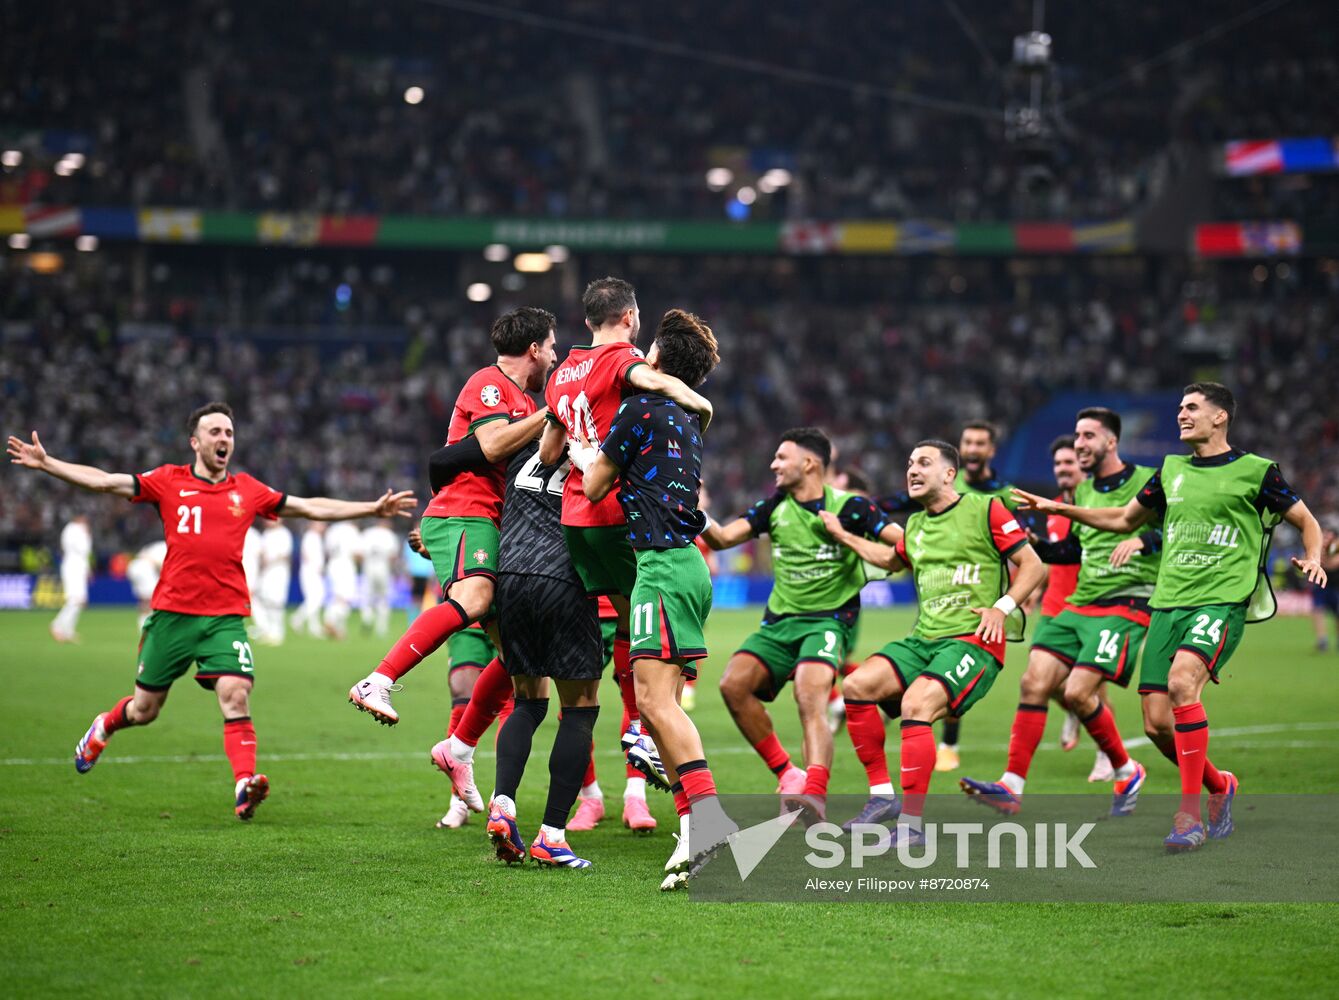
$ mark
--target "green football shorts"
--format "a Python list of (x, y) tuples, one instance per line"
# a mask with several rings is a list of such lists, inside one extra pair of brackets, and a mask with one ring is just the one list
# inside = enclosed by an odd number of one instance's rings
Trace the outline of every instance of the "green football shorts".
[(810, 617), (788, 616), (763, 625), (743, 642), (736, 652), (749, 654), (761, 661), (770, 676), (770, 690), (756, 692), (761, 701), (772, 701), (788, 683), (802, 662), (819, 662), (839, 672), (854, 641), (854, 628), (832, 617)]
[(1099, 614), (1101, 607), (1091, 607), (1092, 614), (1067, 609), (1041, 622), (1034, 636), (1032, 646), (1053, 654), (1069, 668), (1090, 670), (1100, 673), (1108, 680), (1122, 687), (1127, 687), (1134, 673), (1134, 666), (1147, 631), (1146, 616), (1138, 612), (1132, 618), (1119, 614)]
[(464, 667), (483, 669), (497, 656), (497, 652), (487, 632), (482, 627), (472, 626), (452, 634), (447, 641), (449, 672)]
[(145, 623), (140, 643), (136, 684), (148, 690), (165, 691), (195, 663), (196, 667), (195, 681), (211, 691), (220, 676), (235, 676), (253, 679), (254, 665), (251, 646), (246, 631), (243, 617), (239, 615), (203, 616), (154, 609)]
[(1153, 611), (1140, 674), (1139, 693), (1166, 692), (1171, 664), (1178, 650), (1186, 650), (1198, 656), (1204, 663), (1214, 683), (1218, 683), (1219, 670), (1232, 656), (1240, 642), (1245, 625), (1246, 606), (1240, 605), (1212, 605), (1195, 608), (1157, 610)]
[(949, 714), (960, 717), (983, 698), (1003, 668), (999, 660), (981, 647), (956, 638), (926, 639), (915, 635), (890, 643), (875, 654), (888, 660), (897, 676), (904, 692), (919, 677), (925, 676), (943, 686), (948, 696)]
[[(679, 548), (636, 550), (636, 583), (631, 595), (630, 628), (630, 660), (651, 659), (666, 661), (692, 661), (707, 657), (704, 630), (712, 605), (713, 594), (710, 576), (703, 556), (694, 545)], [(695, 677), (695, 670), (685, 672)]]
[(426, 516), (421, 519), (420, 528), (423, 544), (427, 548), (443, 592), (453, 583), (468, 576), (481, 575), (496, 581), (500, 535), (499, 526), (487, 517), (447, 517)]
[(574, 527), (564, 525), (562, 529), (572, 563), (587, 593), (592, 596), (619, 594), (629, 597), (633, 592), (638, 570), (638, 557), (628, 542), (626, 525), (587, 527)]

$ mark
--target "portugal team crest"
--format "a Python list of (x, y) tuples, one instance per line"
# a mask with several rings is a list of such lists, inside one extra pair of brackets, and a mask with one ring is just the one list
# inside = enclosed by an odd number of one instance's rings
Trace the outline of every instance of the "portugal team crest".
[(473, 552), (473, 559), (480, 565), (484, 565), (487, 563), (488, 555), (486, 551), (481, 548)]
[(492, 407), (497, 405), (501, 399), (501, 393), (499, 389), (496, 385), (490, 384), (484, 387), (480, 394), (481, 401), (485, 406)]
[(241, 517), (245, 515), (246, 511), (243, 505), (243, 498), (239, 491), (231, 491), (228, 495), (231, 504), (230, 511), (235, 517)]

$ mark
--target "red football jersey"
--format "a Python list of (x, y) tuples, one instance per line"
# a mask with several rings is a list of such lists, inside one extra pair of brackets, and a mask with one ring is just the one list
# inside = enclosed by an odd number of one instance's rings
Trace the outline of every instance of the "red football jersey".
[[(495, 364), (478, 371), (468, 379), (457, 398), (448, 431), (447, 445), (454, 444), (476, 431), (479, 426), (494, 420), (516, 421), (536, 412), (534, 400)], [(424, 516), (443, 517), (486, 517), (500, 525), (504, 496), (507, 461), (503, 460), (479, 470), (467, 470), (458, 474), (441, 488), (425, 510)]]
[[(645, 362), (642, 352), (627, 342), (573, 347), (568, 356), (555, 370), (546, 387), (545, 401), (549, 409), (549, 418), (564, 427), (570, 439), (580, 437), (597, 449), (609, 432), (622, 401), (628, 374), (633, 368)], [(567, 477), (563, 495), (561, 523), (568, 526), (581, 527), (622, 525), (625, 519), (616, 488), (597, 504), (592, 504), (584, 495), (581, 471), (573, 467)]]
[[(1067, 600), (1076, 588), (1081, 564), (1057, 565), (1048, 566), (1048, 574), (1041, 609), (1042, 616), (1055, 616), (1062, 610)], [(1064, 540), (1070, 533), (1073, 524), (1068, 518), (1054, 514), (1048, 515), (1047, 526), (1048, 541), (1054, 543)]]
[(600, 621), (616, 620), (619, 617), (617, 611), (608, 597), (600, 594), (597, 598), (598, 617)]
[(251, 602), (241, 556), (247, 531), (256, 517), (274, 517), (282, 507), (286, 496), (245, 473), (230, 475), (220, 483), (211, 483), (194, 475), (191, 465), (165, 465), (135, 476), (136, 493), (131, 502), (156, 504), (164, 528), (167, 552), (159, 581), (151, 598), (152, 609), (204, 616), (251, 614)]

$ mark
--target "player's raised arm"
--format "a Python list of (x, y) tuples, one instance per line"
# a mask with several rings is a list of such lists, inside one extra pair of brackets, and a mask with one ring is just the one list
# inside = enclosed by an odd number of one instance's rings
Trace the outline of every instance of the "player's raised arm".
[(509, 459), (522, 448), (539, 436), (547, 418), (548, 410), (544, 408), (516, 422), (492, 421), (478, 426), (474, 433), (477, 438), (485, 460), (491, 463)]
[(572, 461), (583, 473), (583, 490), (586, 497), (593, 503), (603, 500), (613, 488), (621, 472), (608, 455), (589, 446), (573, 443), (569, 448), (569, 455)]
[[(890, 572), (896, 572), (905, 567), (905, 563), (898, 554), (894, 545), (870, 539), (850, 532), (843, 526), (837, 514), (823, 509), (819, 514), (825, 528), (834, 540), (855, 552), (862, 560)], [(898, 536), (892, 529), (898, 526), (888, 525), (880, 535), (880, 539), (886, 537), (895, 542)]]
[(319, 497), (307, 498), (288, 495), (278, 513), (284, 517), (300, 517), (320, 521), (335, 521), (371, 517), (411, 516), (418, 503), (411, 491), (394, 492), (389, 489), (378, 500), (361, 502)]
[(719, 551), (742, 544), (754, 536), (753, 527), (745, 517), (739, 517), (723, 525), (708, 517), (707, 526), (700, 536), (712, 550)]
[(541, 463), (547, 465), (556, 465), (562, 457), (563, 451), (567, 444), (567, 434), (565, 428), (554, 420), (550, 418), (545, 425), (540, 439), (539, 456)]
[(1316, 518), (1311, 513), (1303, 501), (1299, 500), (1284, 513), (1284, 520), (1295, 527), (1301, 532), (1304, 551), (1304, 558), (1291, 557), (1291, 563), (1303, 573), (1309, 581), (1321, 587), (1327, 586), (1328, 577), (1323, 565), (1324, 534)]
[(1101, 530), (1118, 533), (1131, 533), (1157, 517), (1157, 511), (1147, 506), (1137, 497), (1123, 507), (1109, 508), (1084, 508), (1060, 501), (1045, 498), (1014, 487), (1011, 492), (1019, 510), (1026, 511), (1032, 510), (1045, 514), (1057, 514), (1079, 523)]
[(110, 473), (95, 467), (65, 462), (50, 456), (40, 442), (37, 432), (33, 430), (30, 444), (12, 435), (8, 437), (7, 450), (11, 463), (38, 470), (71, 484), (90, 491), (108, 493), (127, 498), (133, 497), (136, 491), (134, 475), (120, 473)]
[(706, 431), (713, 414), (712, 405), (708, 399), (698, 393), (677, 377), (660, 372), (649, 365), (638, 365), (629, 371), (626, 377), (629, 384), (638, 389), (663, 395), (673, 400), (685, 409), (699, 416), (701, 429)]

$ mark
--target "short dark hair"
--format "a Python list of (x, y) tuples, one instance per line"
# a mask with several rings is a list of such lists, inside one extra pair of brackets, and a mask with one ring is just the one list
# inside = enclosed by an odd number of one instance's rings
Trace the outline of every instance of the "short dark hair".
[(961, 430), (964, 432), (970, 429), (984, 430), (988, 436), (991, 444), (997, 444), (998, 430), (994, 424), (984, 420), (976, 420), (964, 423)]
[(493, 346), (499, 356), (515, 357), (524, 355), (533, 343), (544, 343), (550, 332), (556, 330), (556, 317), (549, 311), (534, 307), (519, 307), (499, 316), (492, 324), (489, 335)]
[(1075, 420), (1092, 419), (1097, 421), (1119, 439), (1121, 435), (1122, 422), (1120, 416), (1114, 411), (1106, 407), (1093, 406), (1081, 409), (1076, 415)]
[(1049, 453), (1053, 458), (1059, 450), (1068, 449), (1073, 450), (1075, 446), (1075, 441), (1073, 435), (1060, 435), (1053, 440), (1049, 447)]
[[(944, 459), (955, 470), (960, 469), (960, 458), (958, 450), (954, 445), (939, 439), (923, 439), (915, 444), (914, 449), (924, 447), (931, 447), (936, 448)], [(967, 425), (963, 429), (981, 426), (973, 424)]]
[(781, 442), (792, 442), (816, 455), (821, 461), (822, 465), (826, 468), (831, 461), (832, 449), (831, 441), (823, 431), (816, 427), (801, 427), (789, 429), (781, 435)]
[(582, 304), (588, 322), (593, 328), (598, 328), (621, 317), (628, 310), (636, 307), (635, 289), (629, 282), (615, 277), (604, 277), (590, 282), (583, 293)]
[(658, 347), (657, 365), (660, 371), (678, 378), (691, 387), (697, 387), (719, 363), (718, 344), (711, 328), (696, 315), (681, 309), (670, 309), (662, 318), (656, 332), (654, 342)]
[(1224, 385), (1216, 382), (1206, 381), (1190, 383), (1183, 390), (1183, 396), (1198, 392), (1209, 402), (1223, 410), (1227, 413), (1229, 427), (1235, 417), (1236, 402), (1233, 393)]
[(218, 401), (211, 401), (193, 411), (188, 418), (187, 430), (190, 435), (194, 436), (200, 420), (209, 415), (217, 413), (225, 415), (232, 421), (234, 415), (230, 406), (224, 402)]
[(852, 467), (843, 470), (846, 477), (846, 491), (851, 492), (869, 494), (873, 492), (873, 486), (871, 481), (860, 469)]

